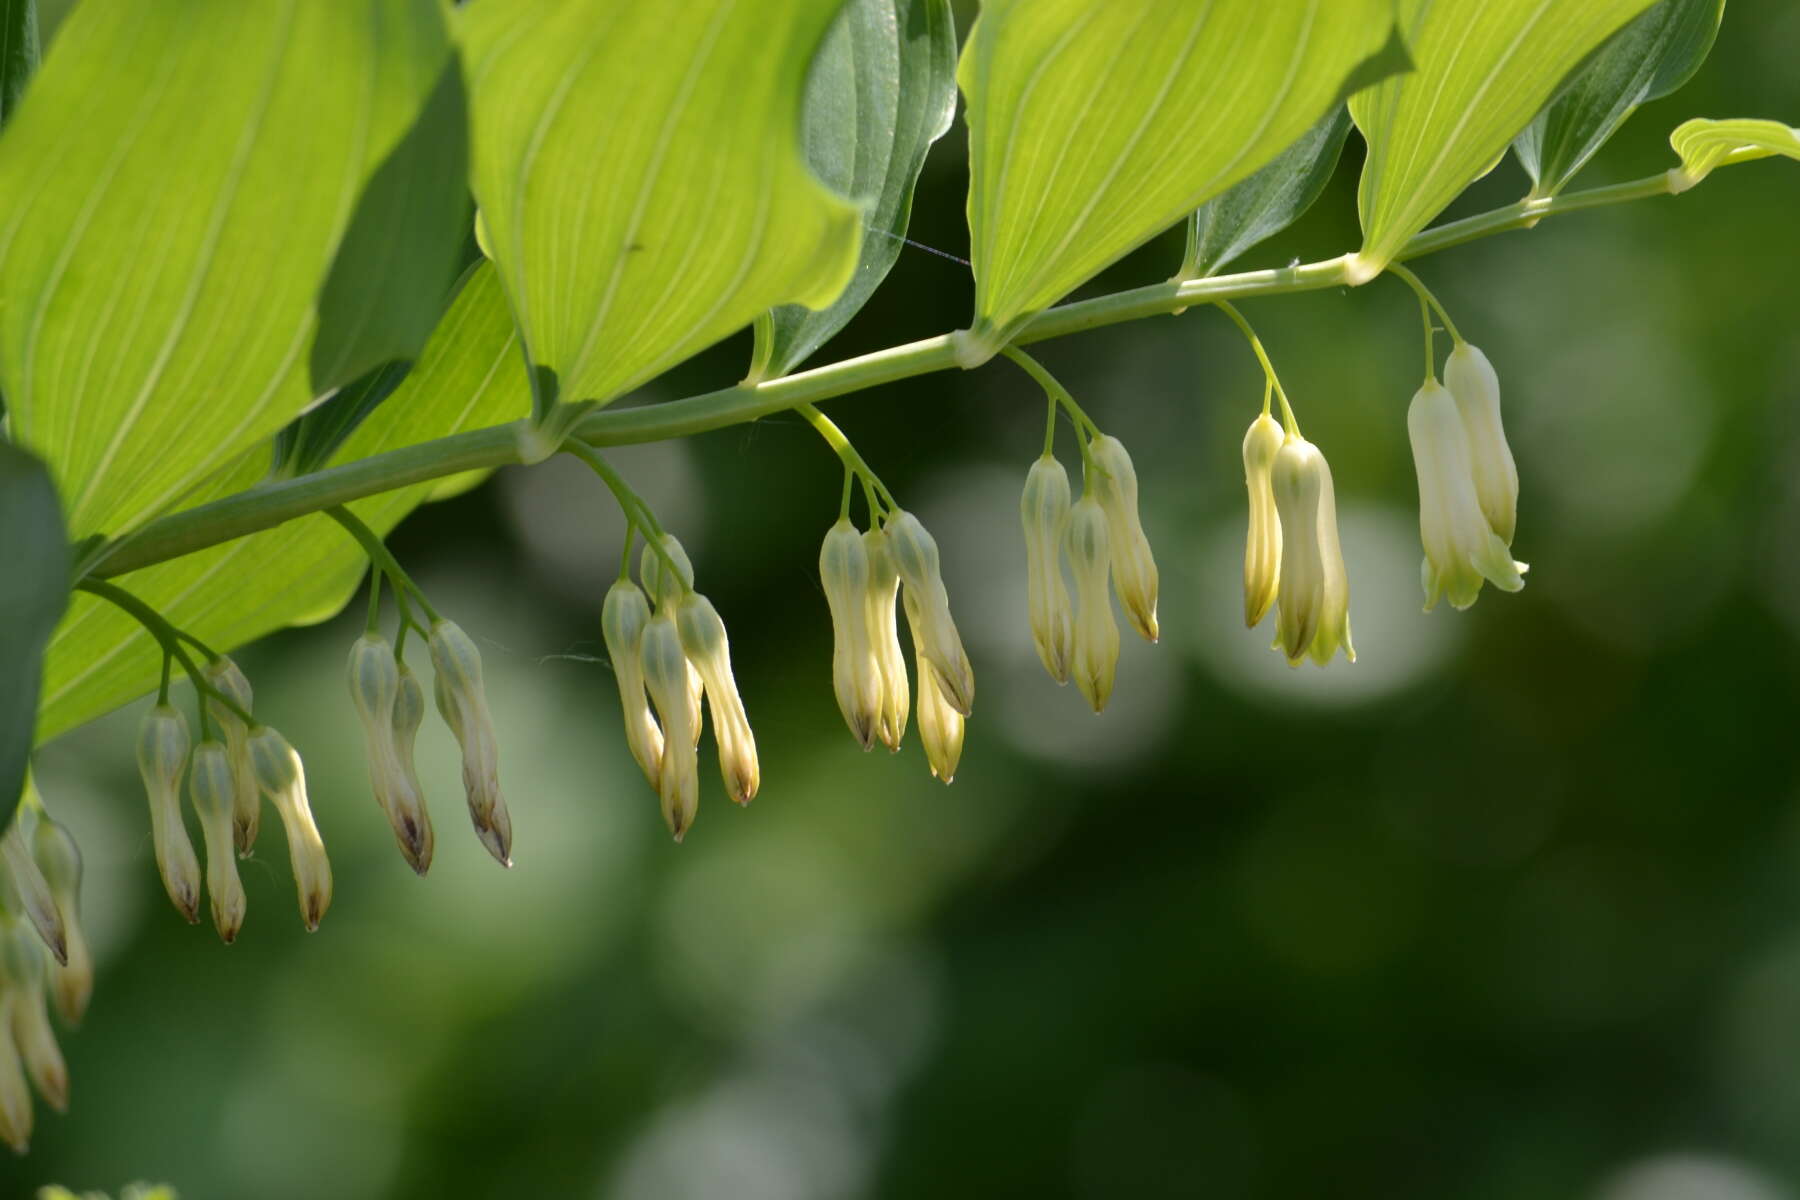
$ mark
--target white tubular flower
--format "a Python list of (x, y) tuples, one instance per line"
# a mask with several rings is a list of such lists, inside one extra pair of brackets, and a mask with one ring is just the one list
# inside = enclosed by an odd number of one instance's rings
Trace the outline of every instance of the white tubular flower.
[(223, 743), (210, 739), (201, 741), (193, 750), (190, 771), (190, 794), (201, 825), (206, 853), (207, 889), (216, 930), (227, 945), (235, 941), (245, 916), (247, 901), (235, 864), (233, 833), (235, 780), (229, 753)]
[(1130, 457), (1118, 439), (1105, 434), (1090, 442), (1090, 454), (1100, 473), (1090, 484), (1108, 521), (1113, 582), (1123, 608), (1135, 630), (1146, 640), (1155, 643), (1160, 635), (1156, 612), (1160, 577), (1139, 517), (1137, 477)]
[(676, 623), (682, 651), (702, 680), (711, 715), (725, 790), (734, 802), (746, 805), (756, 795), (760, 782), (760, 770), (754, 737), (734, 677), (725, 627), (713, 604), (702, 594), (690, 591), (676, 608)]
[(906, 592), (917, 606), (918, 620), (915, 627), (923, 655), (932, 668), (947, 704), (964, 717), (969, 716), (974, 692), (973, 671), (950, 612), (948, 596), (942, 580), (939, 553), (934, 539), (913, 514), (899, 509), (885, 523), (889, 549)]
[(1505, 542), (1491, 527), (1477, 497), (1467, 432), (1452, 394), (1435, 380), (1429, 380), (1416, 392), (1408, 411), (1408, 427), (1420, 492), (1420, 527), (1425, 556), (1421, 569), (1427, 612), (1435, 606), (1440, 595), (1447, 595), (1453, 607), (1464, 610), (1476, 601), (1484, 579), (1507, 592), (1521, 590), (1525, 565), (1514, 561)]
[(1094, 492), (1084, 490), (1083, 497), (1073, 505), (1067, 533), (1067, 546), (1076, 588), (1076, 608), (1072, 671), (1075, 682), (1096, 714), (1104, 709), (1113, 687), (1119, 651), (1119, 634), (1112, 612), (1109, 576), (1111, 557), (1109, 521)]
[[(66, 962), (68, 937), (62, 915), (50, 885), (32, 854), (30, 842), (32, 814), (21, 804), (4, 834), (0, 836), (0, 861), (4, 861), (4, 878), (8, 886), (0, 888), (0, 903), (15, 903), (21, 907), (45, 945), (59, 962)], [(26, 787), (32, 786), (27, 778)]]
[[(260, 793), (256, 783), (247, 745), (248, 728), (243, 719), (216, 699), (208, 697), (206, 701), (207, 714), (220, 728), (231, 764), (234, 782), (233, 827), (234, 843), (239, 856), (248, 856), (252, 851), (258, 830), (260, 813)], [(253, 705), (253, 692), (248, 680), (229, 657), (222, 656), (206, 665), (202, 673), (209, 684), (227, 696), (242, 710), (249, 712)]]
[(931, 669), (922, 649), (921, 622), (917, 603), (907, 591), (904, 602), (915, 651), (917, 678), (917, 723), (930, 770), (935, 777), (947, 785), (953, 781), (964, 743), (965, 718), (952, 707), (944, 696), (935, 671)]
[(50, 1024), (45, 1002), (45, 961), (42, 949), (27, 930), (14, 919), (5, 921), (5, 946), (0, 948), (0, 987), (9, 993), (7, 1020), (0, 1028), (0, 1038), (9, 1038), (16, 1046), (26, 1073), (46, 1101), (59, 1113), (67, 1110), (69, 1086), (68, 1070)]
[[(353, 644), (348, 666), (349, 689), (363, 727), (372, 792), (390, 823), (403, 856), (420, 876), (428, 871), (434, 852), (434, 834), (411, 763), (411, 734), (415, 734), (424, 712), (421, 690), (408, 688), (405, 706), (401, 705), (401, 678), (391, 645), (378, 634), (366, 633)], [(407, 754), (401, 755), (398, 733), (407, 732)]]
[(80, 920), (80, 890), (82, 863), (79, 848), (69, 830), (41, 811), (32, 836), (32, 853), (50, 889), (60, 915), (65, 937), (66, 962), (52, 964), (50, 986), (60, 1017), (71, 1026), (78, 1025), (91, 998), (93, 983), (93, 960)]
[(155, 857), (166, 891), (174, 905), (190, 923), (197, 923), (201, 890), (199, 865), (181, 815), (180, 788), (191, 742), (186, 723), (180, 712), (168, 704), (158, 704), (148, 712), (140, 725), (137, 748), (138, 765), (149, 799)]
[(1472, 470), (1478, 501), (1494, 533), (1510, 547), (1514, 539), (1519, 482), (1516, 465), (1505, 436), (1500, 407), (1500, 391), (1496, 372), (1483, 352), (1470, 344), (1458, 343), (1447, 357), (1443, 380), (1454, 399), (1468, 437)]
[(1073, 621), (1070, 597), (1063, 578), (1062, 561), (1071, 505), (1071, 490), (1066, 470), (1051, 454), (1044, 454), (1030, 467), (1021, 500), (1021, 517), (1028, 562), (1028, 609), (1033, 641), (1041, 661), (1051, 678), (1060, 684), (1068, 683), (1072, 653)]
[(1285, 443), (1275, 457), (1272, 472), (1272, 488), (1282, 532), (1276, 647), (1283, 651), (1291, 667), (1310, 655), (1319, 666), (1329, 663), (1341, 647), (1348, 662), (1356, 661), (1349, 623), (1349, 587), (1338, 535), (1333, 482), (1328, 464), (1315, 445), (1296, 436)]
[(696, 816), (698, 800), (697, 761), (688, 689), (689, 667), (672, 612), (664, 607), (645, 625), (641, 645), (641, 657), (644, 681), (661, 719), (664, 741), (658, 772), (658, 789), (665, 820), (677, 843), (682, 840)]
[(653, 789), (657, 787), (663, 744), (663, 733), (651, 710), (645, 687), (641, 658), (641, 645), (644, 629), (650, 619), (649, 603), (643, 591), (628, 579), (620, 579), (607, 591), (602, 610), (602, 631), (618, 688), (628, 746), (635, 760)]
[(436, 675), (435, 694), (440, 713), (454, 734), (462, 752), (462, 775), (471, 822), (483, 844), (502, 866), (510, 866), (511, 824), (498, 777), (498, 750), (485, 693), (481, 657), (473, 641), (456, 623), (440, 619), (433, 622), (427, 641)]
[[(264, 727), (251, 736), (249, 744), (256, 780), (261, 791), (269, 797), (284, 827), (300, 911), (306, 930), (315, 932), (332, 899), (333, 883), (329, 861), (310, 808), (303, 765), (299, 755), (275, 729)], [(417, 706), (422, 710), (422, 697)]]
[(833, 682), (838, 705), (853, 735), (864, 749), (871, 749), (882, 714), (882, 668), (871, 643), (866, 601), (870, 587), (870, 565), (866, 542), (847, 518), (840, 518), (828, 531), (820, 550), (820, 577), (830, 611), (833, 633)]
[(1282, 548), (1282, 529), (1276, 507), (1272, 484), (1273, 463), (1285, 439), (1283, 427), (1265, 412), (1253, 421), (1244, 439), (1242, 450), (1248, 499), (1248, 525), (1244, 567), (1245, 619), (1247, 627), (1255, 627), (1264, 617), (1277, 596)]
[(640, 575), (646, 592), (658, 608), (678, 602), (682, 594), (693, 586), (694, 576), (691, 560), (680, 543), (672, 534), (663, 533), (656, 542), (675, 566), (676, 573), (671, 575), (662, 557), (647, 540), (640, 559)]
[(33, 1128), (34, 1116), (29, 1089), (19, 1052), (10, 1033), (13, 1009), (23, 1001), (14, 987), (0, 988), (0, 1029), (5, 1035), (0, 1037), (0, 1138), (18, 1155), (27, 1154)]
[(893, 752), (898, 751), (906, 728), (911, 697), (906, 665), (897, 630), (899, 576), (884, 532), (872, 528), (862, 535), (869, 562), (869, 583), (865, 595), (865, 623), (871, 651), (877, 666), (880, 700), (875, 735)]

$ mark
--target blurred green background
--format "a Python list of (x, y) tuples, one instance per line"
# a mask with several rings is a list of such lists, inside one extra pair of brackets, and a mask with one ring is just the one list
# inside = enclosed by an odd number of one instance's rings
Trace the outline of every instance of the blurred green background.
[[(762, 796), (735, 811), (708, 774), (697, 828), (675, 847), (625, 750), (596, 613), (617, 561), (619, 519), (600, 484), (573, 462), (512, 471), (406, 522), (391, 545), (431, 593), (483, 646), (517, 836), (513, 871), (496, 868), (465, 825), (453, 743), (433, 716), (419, 751), (441, 836), (431, 876), (412, 876), (371, 799), (341, 672), (360, 614), (279, 636), (242, 654), (263, 714), (302, 750), (337, 877), (335, 904), (317, 936), (302, 933), (275, 821), (244, 871), (251, 912), (237, 946), (180, 922), (160, 892), (130, 747), (138, 706), (46, 747), (40, 784), (88, 854), (85, 902), (100, 978), (86, 1027), (66, 1037), (74, 1110), (40, 1116), (30, 1157), (0, 1164), (0, 1194), (167, 1178), (187, 1197), (739, 1197), (1603, 1197), (1607, 1200), (1756, 1200), (1800, 1196), (1800, 612), (1800, 169), (1780, 160), (1722, 170), (1686, 196), (1560, 218), (1417, 265), (1500, 372), (1523, 485), (1517, 552), (1533, 566), (1524, 593), (1423, 615), (1405, 406), (1417, 381), (1417, 308), (1400, 283), (1246, 303), (1337, 480), (1360, 662), (1292, 671), (1239, 619), (1243, 504), (1237, 443), (1262, 394), (1259, 369), (1228, 322), (1204, 309), (1065, 339), (1041, 357), (1134, 453), (1163, 580), (1161, 646), (1127, 642), (1113, 706), (1100, 718), (1042, 676), (1026, 631), (1017, 493), (1041, 437), (1042, 397), (1006, 362), (842, 399), (830, 409), (937, 539), (980, 689), (955, 786), (931, 781), (914, 735), (897, 758), (857, 751), (831, 699), (829, 625), (814, 566), (841, 474), (817, 436), (788, 418), (615, 456), (695, 558), (699, 584), (725, 615), (765, 770)], [(1666, 132), (1687, 115), (1800, 117), (1800, 9), (1786, 0), (1732, 0), (1714, 57), (1688, 88), (1641, 111), (1580, 181), (1601, 184), (1669, 166)], [(823, 360), (953, 328), (971, 308), (965, 269), (915, 251)], [(1305, 222), (1247, 258), (1246, 268), (1333, 255), (1356, 245), (1354, 139), (1331, 189)], [(927, 165), (913, 235), (961, 253), (964, 164), (960, 123)], [(730, 383), (747, 360), (747, 338), (723, 345), (645, 392), (647, 401)], [(1163, 279), (1181, 256), (1172, 234), (1111, 270), (1097, 289)], [(1527, 183), (1510, 159), (1458, 203), (1458, 214), (1516, 199)]]

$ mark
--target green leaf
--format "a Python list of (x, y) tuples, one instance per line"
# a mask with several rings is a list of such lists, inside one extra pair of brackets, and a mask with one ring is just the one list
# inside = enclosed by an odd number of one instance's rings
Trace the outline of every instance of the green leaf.
[(409, 373), (410, 363), (388, 362), (357, 379), (283, 429), (277, 437), (275, 452), (275, 473), (278, 477), (289, 478), (315, 471), (326, 465), (339, 447), (372, 412), (392, 395)]
[(0, 0), (0, 124), (9, 121), (19, 100), (38, 65), (40, 48), (35, 0)]
[(1791, 128), (1777, 121), (1758, 119), (1729, 119), (1719, 120), (1696, 118), (1683, 123), (1670, 136), (1671, 145), (1682, 160), (1682, 166), (1671, 174), (1671, 192), (1680, 193), (1697, 183), (1718, 166), (1778, 155), (1800, 160), (1800, 128)]
[[(324, 620), (343, 607), (366, 568), (366, 560), (347, 534), (326, 516), (315, 514), (260, 533), (114, 579), (181, 626), (223, 652), (290, 624)], [(492, 267), (484, 263), (471, 272), (415, 366), (389, 400), (368, 416), (335, 454), (333, 462), (347, 462), (447, 434), (516, 419), (529, 410), (529, 397), (510, 313)], [(125, 703), (155, 686), (161, 658), (152, 641), (128, 618), (106, 603), (79, 593), (50, 646), (38, 732), (45, 739)], [(368, 498), (349, 507), (382, 534), (436, 490), (439, 480)], [(249, 487), (266, 471), (267, 449), (257, 446), (196, 498), (197, 502)]]
[(321, 396), (384, 363), (414, 358), (442, 315), (456, 278), (472, 205), (467, 192), (467, 131), (464, 95), (459, 67), (447, 60), (424, 107), (410, 129), (368, 181), (319, 297), (320, 325), (311, 350), (310, 373), (312, 392)]
[(949, 129), (956, 105), (954, 24), (948, 0), (849, 0), (832, 26), (813, 64), (806, 91), (803, 135), (808, 163), (824, 184), (866, 206), (858, 269), (834, 303), (817, 311), (793, 304), (773, 309), (765, 336), (760, 323), (753, 379), (783, 376), (835, 335), (868, 300), (897, 260), (908, 225), (914, 188), (930, 146)]
[(1348, 266), (1349, 281), (1360, 284), (1380, 273), (1403, 243), (1440, 213), (1466, 186), (1495, 166), (1512, 140), (1552, 98), (1569, 74), (1603, 41), (1648, 6), (1651, 0), (1398, 0), (1402, 32), (1418, 70), (1355, 94), (1349, 111), (1369, 146), (1358, 195), (1365, 242)]
[(966, 365), (990, 356), (1024, 318), (1052, 304), (1103, 268), (1273, 159), (1345, 97), (1347, 87), (1401, 68), (1403, 57), (1391, 43), (1391, 0), (1222, 0), (1202, 5), (1186, 0), (988, 0), (968, 37), (959, 68), (970, 134), (971, 177), (968, 207), (976, 296), (976, 320), (960, 355)]
[(1317, 200), (1332, 176), (1351, 124), (1346, 108), (1339, 104), (1277, 157), (1250, 176), (1201, 206), (1189, 221), (1189, 246), (1179, 278), (1194, 279), (1209, 275), (1250, 248), (1292, 224)]
[(5, 546), (6, 564), (0, 572), (0, 829), (9, 824), (20, 797), (30, 751), (45, 647), (69, 599), (68, 545), (57, 495), (47, 468), (31, 454), (0, 440), (0, 546)]
[(1661, 0), (1611, 37), (1553, 100), (1514, 141), (1514, 151), (1533, 182), (1533, 197), (1556, 195), (1642, 103), (1667, 95), (1689, 80), (1711, 50), (1724, 9), (1724, 0)]
[(481, 0), (454, 11), (468, 85), (473, 132), (473, 185), (486, 237), (545, 392), (577, 401), (606, 402), (785, 302), (823, 308), (837, 297), (854, 270), (861, 236), (859, 211), (816, 181), (802, 160), (798, 135), (807, 67), (839, 4), (834, 0), (756, 4), (722, 0), (668, 0), (653, 5), (584, 0), (528, 5)]
[(64, 497), (71, 535), (122, 534), (174, 504), (201, 481), (291, 420), (312, 400), (306, 369), (321, 285), (365, 183), (415, 122), (451, 52), (435, 0), (187, 0), (84, 0), (66, 20), (0, 144), (0, 383), (10, 404), (14, 436), (46, 460)]

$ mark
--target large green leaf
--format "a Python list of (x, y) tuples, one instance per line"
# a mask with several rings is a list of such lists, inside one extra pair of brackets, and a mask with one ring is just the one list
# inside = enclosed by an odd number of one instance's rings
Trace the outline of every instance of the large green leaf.
[(1188, 247), (1179, 277), (1185, 280), (1208, 276), (1256, 244), (1292, 224), (1317, 200), (1334, 171), (1351, 124), (1346, 108), (1339, 104), (1277, 157), (1244, 180), (1202, 205), (1190, 218)]
[(785, 375), (839, 331), (868, 300), (897, 260), (909, 221), (914, 187), (930, 146), (949, 129), (956, 105), (955, 34), (948, 0), (848, 0), (813, 62), (806, 93), (803, 133), (808, 163), (825, 184), (866, 206), (860, 256), (856, 272), (842, 294), (828, 307), (815, 311), (795, 304), (775, 308), (759, 326), (752, 380)]
[(1683, 85), (1700, 66), (1712, 46), (1724, 9), (1724, 0), (1661, 0), (1613, 35), (1514, 142), (1514, 151), (1533, 182), (1532, 196), (1549, 196), (1558, 193), (1640, 104), (1668, 94)]
[[(314, 515), (195, 554), (118, 577), (114, 580), (217, 649), (224, 651), (287, 625), (325, 619), (344, 605), (366, 565), (360, 550), (329, 517)], [(344, 463), (435, 437), (519, 418), (530, 405), (509, 309), (490, 265), (474, 269), (413, 369), (393, 395), (358, 426), (332, 459)], [(155, 685), (161, 657), (151, 641), (124, 615), (105, 603), (80, 593), (50, 646), (38, 735), (45, 739), (132, 699)], [(376, 530), (384, 533), (435, 490), (429, 482), (356, 502), (349, 507)], [(201, 500), (253, 484), (267, 468), (267, 452), (258, 446), (225, 477), (210, 483)]]
[(57, 495), (46, 467), (33, 456), (0, 439), (0, 545), (5, 547), (6, 564), (0, 572), (0, 829), (9, 824), (20, 797), (30, 749), (45, 647), (70, 595), (68, 546)]
[(1349, 110), (1369, 146), (1358, 195), (1365, 243), (1349, 265), (1350, 281), (1361, 283), (1379, 274), (1404, 242), (1439, 214), (1465, 187), (1495, 165), (1513, 139), (1549, 101), (1567, 77), (1603, 41), (1649, 5), (1652, 0), (1398, 0), (1401, 28), (1417, 70), (1353, 95)]
[(861, 238), (859, 211), (816, 181), (802, 159), (798, 135), (806, 69), (838, 6), (837, 0), (668, 0), (654, 4), (622, 4), (614, 0), (554, 0), (528, 5), (478, 0), (455, 11), (470, 96), (474, 188), (486, 237), (540, 378), (563, 399), (604, 403), (784, 302), (822, 308), (835, 299), (854, 271)]
[(366, 181), (413, 124), (451, 52), (434, 0), (86, 0), (68, 16), (0, 144), (0, 375), (18, 440), (43, 456), (59, 483), (72, 535), (120, 534), (153, 516), (299, 413), (313, 397), (306, 368), (321, 285)]
[(1671, 190), (1677, 193), (1687, 190), (1719, 166), (1778, 155), (1800, 160), (1800, 128), (1789, 127), (1781, 122), (1763, 119), (1712, 119), (1696, 118), (1683, 123), (1670, 136), (1671, 145), (1682, 160), (1682, 166), (1672, 173)]
[(15, 107), (27, 84), (37, 67), (40, 51), (36, 5), (35, 0), (0, 0), (0, 124), (10, 120)]
[(1349, 90), (1401, 67), (1405, 58), (1391, 42), (1391, 0), (987, 0), (969, 36), (959, 69), (970, 134), (971, 177), (968, 208), (976, 289), (976, 324), (964, 341), (962, 360), (971, 364), (994, 352), (1021, 320), (1055, 302), (1105, 266), (1267, 163), (1321, 118)]

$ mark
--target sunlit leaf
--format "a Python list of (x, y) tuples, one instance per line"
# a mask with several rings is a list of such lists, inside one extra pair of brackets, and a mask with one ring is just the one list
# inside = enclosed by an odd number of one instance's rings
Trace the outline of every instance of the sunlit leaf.
[(1668, 94), (1683, 85), (1701, 65), (1712, 46), (1724, 9), (1724, 0), (1661, 0), (1616, 33), (1515, 140), (1514, 150), (1533, 182), (1533, 195), (1551, 196), (1559, 192), (1640, 104)]
[(10, 120), (16, 105), (38, 64), (40, 48), (35, 0), (0, 0), (0, 124)]
[(451, 52), (434, 0), (188, 0), (85, 0), (68, 16), (0, 144), (0, 375), (18, 439), (46, 459), (64, 498), (72, 535), (120, 534), (170, 506), (194, 485), (282, 426), (309, 404), (307, 361), (321, 283), (367, 179), (414, 122)]
[(56, 492), (46, 467), (31, 454), (0, 440), (0, 545), (5, 547), (6, 564), (0, 572), (0, 829), (9, 823), (20, 796), (30, 749), (45, 647), (67, 603), (69, 591), (68, 545)]
[(1346, 108), (1340, 104), (1267, 165), (1200, 207), (1190, 220), (1189, 245), (1180, 277), (1190, 279), (1208, 276), (1253, 246), (1292, 224), (1315, 202), (1331, 178), (1351, 123)]
[(838, 6), (835, 0), (799, 0), (754, 4), (723, 0), (667, 0), (657, 5), (575, 0), (527, 5), (478, 0), (456, 11), (473, 125), (473, 183), (489, 250), (505, 283), (533, 362), (564, 400), (605, 402), (786, 302), (822, 307), (834, 301), (853, 272), (861, 239), (859, 210), (817, 182), (803, 162), (798, 134), (807, 67)]
[(836, 191), (866, 205), (861, 250), (856, 274), (835, 302), (818, 311), (792, 304), (772, 310), (765, 334), (760, 324), (753, 378), (785, 375), (841, 329), (871, 296), (897, 260), (910, 215), (914, 187), (930, 146), (948, 130), (955, 110), (955, 34), (948, 0), (850, 0), (833, 24), (813, 64), (807, 87), (803, 133), (807, 160), (818, 177)]
[(976, 288), (976, 324), (963, 343), (966, 363), (990, 355), (1023, 318), (1050, 305), (1110, 263), (1270, 161), (1345, 97), (1346, 92), (1404, 66), (1404, 56), (1392, 42), (1391, 0), (1222, 0), (989, 0), (971, 31), (958, 68), (970, 132), (971, 177), (968, 207)]
[(1682, 123), (1670, 136), (1671, 145), (1683, 161), (1670, 190), (1679, 192), (1693, 186), (1718, 166), (1773, 156), (1800, 159), (1800, 128), (1789, 127), (1777, 121), (1761, 119), (1730, 119), (1718, 120), (1698, 118)]
[[(286, 625), (326, 619), (344, 605), (367, 565), (360, 550), (330, 518), (315, 514), (258, 534), (113, 579), (219, 650), (228, 650)], [(529, 407), (528, 392), (509, 311), (491, 266), (474, 269), (411, 372), (388, 400), (368, 416), (332, 458), (345, 463), (431, 438), (523, 417)], [(47, 738), (120, 705), (154, 687), (161, 660), (152, 642), (124, 615), (105, 603), (79, 593), (49, 647), (38, 736)], [(350, 507), (377, 531), (385, 532), (432, 494), (437, 484), (425, 483), (355, 502)], [(253, 484), (267, 470), (267, 450), (258, 446), (196, 499), (211, 499)]]
[(1358, 195), (1365, 243), (1350, 265), (1350, 280), (1360, 283), (1379, 274), (1402, 244), (1440, 213), (1465, 187), (1495, 165), (1512, 140), (1548, 102), (1568, 76), (1603, 41), (1648, 6), (1651, 0), (1398, 0), (1402, 32), (1417, 69), (1352, 96), (1349, 110), (1369, 146)]

